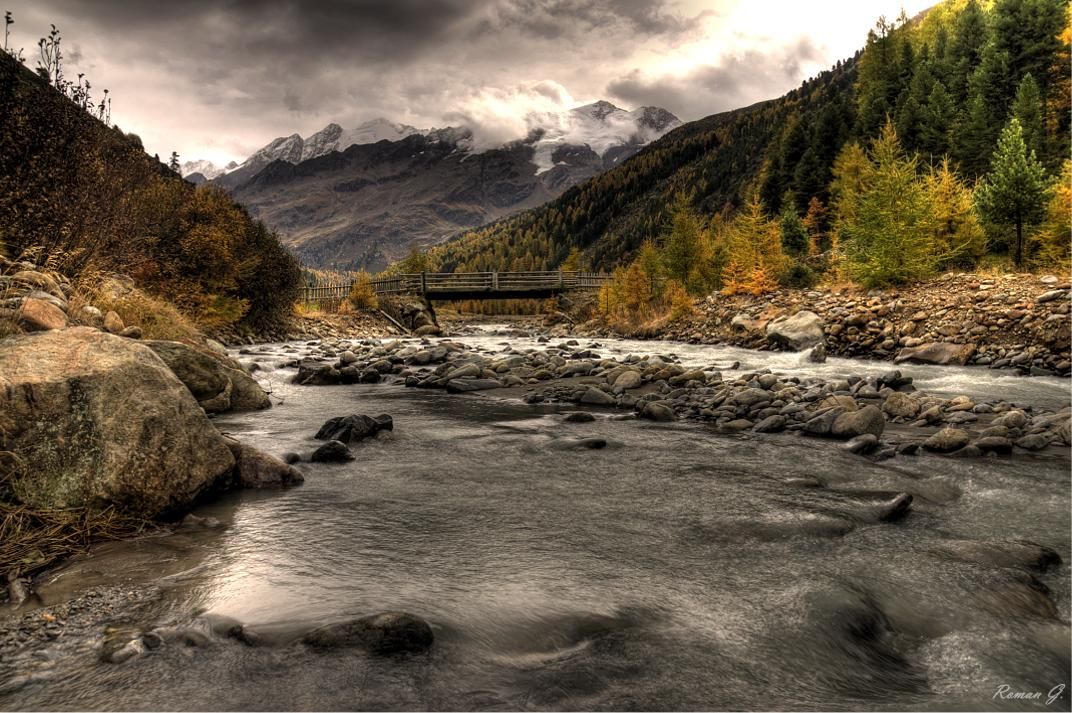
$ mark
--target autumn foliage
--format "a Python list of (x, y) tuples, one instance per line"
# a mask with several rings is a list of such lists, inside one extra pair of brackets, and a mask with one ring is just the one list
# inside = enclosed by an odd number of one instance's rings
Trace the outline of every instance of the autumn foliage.
[(5, 53), (0, 53), (0, 243), (10, 256), (32, 254), (73, 276), (113, 272), (130, 275), (146, 291), (172, 303), (203, 328), (216, 329), (241, 322), (254, 327), (269, 325), (288, 315), (300, 288), (300, 266), (265, 226), (254, 220), (224, 192), (212, 187), (194, 187), (142, 150), (140, 141), (100, 121)]

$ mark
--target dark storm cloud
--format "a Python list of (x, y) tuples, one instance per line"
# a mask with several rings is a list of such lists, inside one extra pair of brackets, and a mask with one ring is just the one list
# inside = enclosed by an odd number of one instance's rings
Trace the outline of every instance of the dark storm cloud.
[(396, 64), (446, 49), (455, 43), (473, 41), (487, 31), (515, 32), (535, 38), (554, 39), (616, 26), (644, 36), (685, 32), (689, 21), (665, 9), (663, 0), (377, 0), (321, 0), (304, 3), (269, 0), (194, 0), (187, 2), (160, 3), (125, 0), (54, 0), (51, 4), (70, 23), (104, 32), (137, 33), (154, 39), (159, 49), (194, 49), (213, 60), (271, 58), (274, 64), (282, 58), (302, 66), (358, 61), (376, 64)]
[(656, 103), (689, 120), (738, 104), (749, 86), (762, 97), (783, 92), (787, 76), (795, 84), (793, 53), (812, 49), (806, 46), (746, 52), (735, 59), (713, 59), (709, 65), (664, 76), (656, 67), (683, 46), (705, 40), (705, 32), (727, 26), (710, 22), (727, 8), (740, 8), (742, 0), (317, 0), (193, 0), (166, 2), (123, 0), (10, 0), (21, 45), (31, 49), (53, 22), (64, 32), (69, 72), (85, 72), (96, 87), (112, 89), (115, 121), (141, 134), (148, 147), (165, 155), (175, 148), (186, 157), (244, 157), (277, 136), (312, 133), (332, 121), (347, 127), (380, 116), (426, 128), (463, 119), (489, 142), (525, 135), (524, 115), (602, 98), (616, 99), (627, 106)]
[(233, 0), (229, 2), (202, 0), (163, 3), (122, 0), (55, 0), (51, 4), (72, 24), (103, 32), (134, 33), (166, 43), (160, 49), (195, 48), (213, 60), (270, 56), (304, 64), (329, 63), (346, 58), (372, 62), (390, 62), (415, 56), (431, 49), (450, 36), (459, 22), (479, 12), (488, 2), (465, 0), (321, 0), (305, 3), (264, 0)]
[(824, 55), (809, 38), (802, 38), (791, 46), (754, 49), (723, 59), (719, 64), (701, 65), (680, 76), (647, 76), (640, 70), (634, 70), (607, 85), (606, 94), (629, 104), (674, 107), (684, 115), (695, 117), (735, 108), (778, 95), (791, 82), (801, 79), (804, 75), (802, 67), (805, 63), (819, 61)]

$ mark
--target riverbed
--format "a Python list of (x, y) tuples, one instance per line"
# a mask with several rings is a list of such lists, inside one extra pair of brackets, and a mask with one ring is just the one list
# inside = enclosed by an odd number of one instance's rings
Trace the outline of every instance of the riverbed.
[[(458, 396), (394, 385), (294, 386), (288, 369), (274, 368), (304, 346), (266, 345), (241, 358), (260, 363), (276, 404), (270, 411), (218, 418), (219, 429), (271, 453), (309, 453), (319, 444), (311, 437), (327, 418), (354, 413), (393, 415), (392, 433), (356, 444), (352, 463), (300, 463), (307, 482), (291, 491), (235, 493), (196, 512), (226, 526), (107, 545), (55, 572), (39, 588), (45, 606), (92, 588), (124, 588), (143, 604), (108, 611), (114, 618), (5, 657), (0, 666), (0, 708), (13, 709), (519, 709), (552, 710), (715, 709), (938, 710), (987, 708), (1069, 710), (1069, 692), (1047, 705), (1045, 693), (1070, 682), (1070, 481), (1067, 449), (1006, 458), (954, 459), (926, 454), (875, 462), (847, 453), (828, 441), (791, 435), (722, 434), (701, 423), (621, 420), (613, 410), (596, 411), (592, 423), (564, 423), (573, 406), (534, 406), (488, 394)], [(316, 652), (297, 641), (312, 628), (387, 610), (407, 611), (430, 622), (437, 640), (428, 654), (385, 659), (354, 650)], [(600, 354), (675, 353), (684, 365), (841, 376), (889, 371), (890, 365), (833, 359), (816, 366), (796, 355), (679, 344), (599, 339)], [(921, 390), (1062, 408), (1068, 401), (1068, 381), (1020, 377), (977, 368), (904, 367)], [(100, 662), (98, 654), (107, 624), (135, 631), (171, 624), (205, 633), (196, 645), (168, 644), (119, 664)], [(1064, 562), (1042, 569), (995, 556), (1009, 540), (1027, 540), (1055, 551)], [(528, 338), (489, 333), (460, 340), (487, 349), (541, 347)], [(913, 495), (912, 511), (894, 522), (883, 519), (884, 507), (901, 493)], [(249, 635), (246, 644), (219, 634), (219, 622), (238, 622)], [(1001, 688), (1043, 693), (1041, 700), (1001, 698)], [(586, 437), (607, 440), (599, 451), (577, 446)]]

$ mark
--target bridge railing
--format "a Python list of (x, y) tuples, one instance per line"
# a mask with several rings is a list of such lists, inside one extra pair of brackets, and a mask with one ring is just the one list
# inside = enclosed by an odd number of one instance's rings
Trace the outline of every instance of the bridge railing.
[[(488, 272), (445, 273), (405, 273), (371, 279), (372, 289), (379, 295), (402, 294), (421, 294), (433, 296), (437, 293), (486, 292), (491, 298), (496, 292), (561, 291), (584, 289), (599, 289), (611, 276), (605, 273), (570, 271), (494, 271)], [(305, 302), (337, 302), (346, 298), (353, 282), (346, 284), (305, 288), (304, 298)]]

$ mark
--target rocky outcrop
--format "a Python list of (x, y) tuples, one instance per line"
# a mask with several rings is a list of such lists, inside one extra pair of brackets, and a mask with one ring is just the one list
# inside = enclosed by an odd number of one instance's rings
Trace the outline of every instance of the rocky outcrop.
[(0, 449), (13, 451), (20, 462), (10, 481), (11, 492), (19, 501), (38, 508), (99, 507), (114, 505), (127, 512), (150, 516), (183, 508), (233, 470), (236, 459), (184, 384), (152, 350), (142, 344), (87, 327), (76, 328), (12, 336), (4, 340), (0, 355)]
[(185, 343), (156, 340), (143, 342), (158, 355), (187, 387), (201, 406), (209, 413), (263, 409), (271, 406), (268, 394), (238, 363), (224, 355), (209, 349), (199, 349)]

